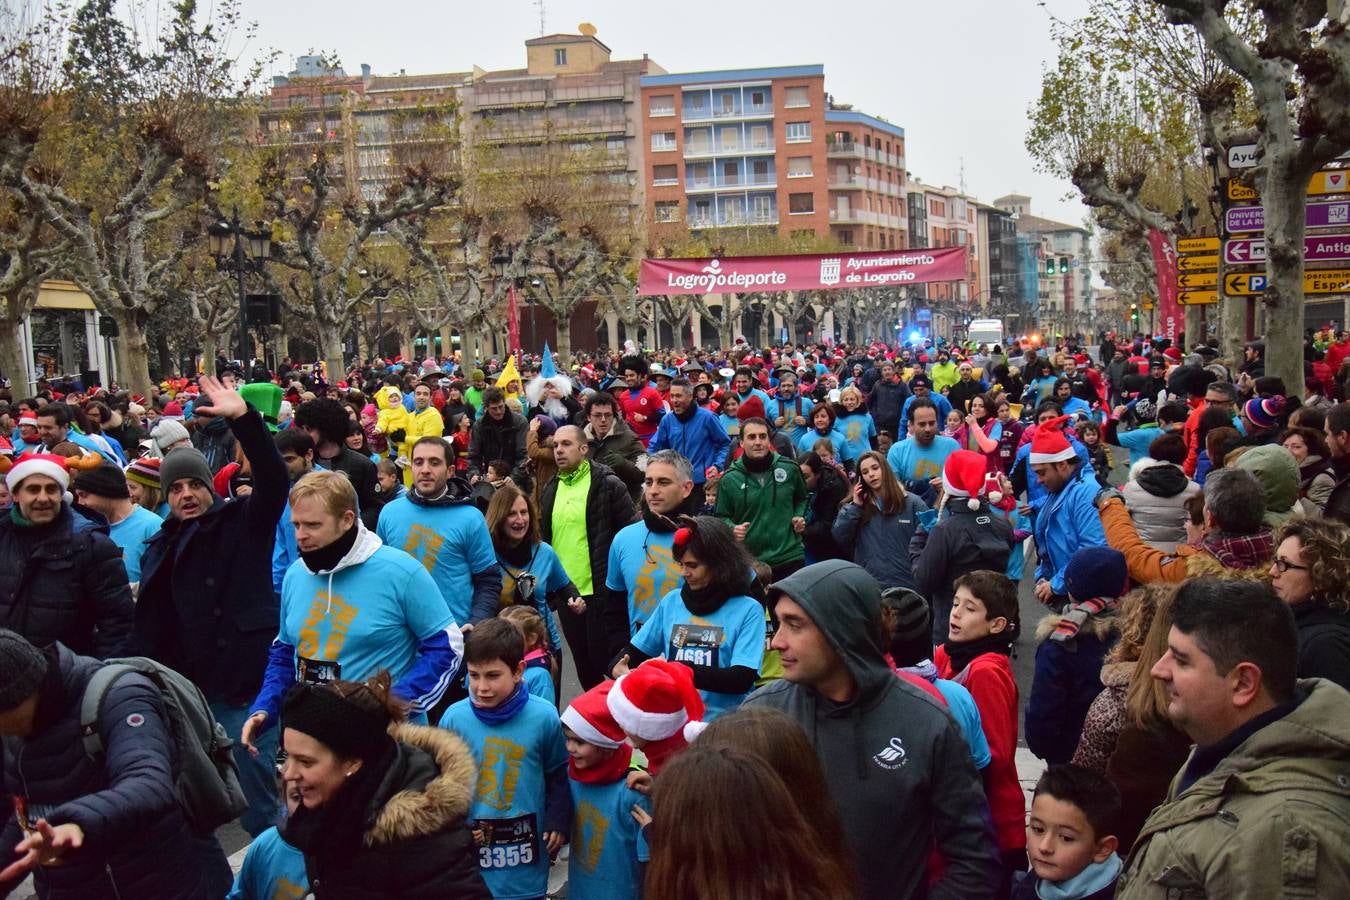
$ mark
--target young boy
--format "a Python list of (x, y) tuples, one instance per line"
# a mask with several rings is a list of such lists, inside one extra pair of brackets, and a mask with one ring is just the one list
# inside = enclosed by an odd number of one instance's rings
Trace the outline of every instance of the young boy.
[(1026, 870), (1025, 802), (1015, 766), (1019, 709), (1018, 692), (1009, 657), (1018, 632), (1019, 614), (1016, 586), (1004, 574), (979, 569), (959, 577), (954, 583), (955, 593), (946, 643), (935, 651), (938, 677), (953, 680), (967, 688), (975, 700), (992, 759), (984, 778), (999, 849), (1009, 881), (1012, 873)]
[(481, 622), (466, 639), (465, 660), (469, 675), (470, 697), (449, 707), (439, 725), (459, 734), (471, 748), (480, 769), (469, 821), (480, 850), (479, 864), (484, 879), (495, 900), (529, 900), (547, 894), (549, 862), (566, 841), (571, 808), (567, 777), (567, 752), (556, 708), (548, 701), (530, 694), (523, 685), (525, 648), (522, 633), (508, 620), (497, 618)]
[(606, 697), (607, 707), (633, 747), (642, 751), (646, 759), (646, 770), (655, 777), (669, 760), (702, 730), (704, 707), (702, 697), (694, 685), (691, 668), (681, 663), (670, 662), (658, 657), (649, 659), (617, 679)]
[(376, 464), (377, 474), (377, 489), (383, 502), (391, 501), (401, 496), (405, 491), (399, 466), (391, 459), (382, 459)]
[(615, 682), (607, 680), (578, 697), (561, 716), (569, 758), (569, 775), (574, 814), (571, 833), (573, 839), (568, 864), (568, 896), (574, 900), (627, 900), (640, 896), (642, 880), (640, 861), (647, 859), (647, 848), (632, 812), (635, 807), (650, 812), (648, 799), (625, 784), (634, 749), (625, 742), (625, 735), (607, 708), (607, 698)]
[(1035, 787), (1027, 833), (1028, 848), (1032, 870), (1013, 890), (1013, 900), (1037, 900), (1048, 896), (1063, 900), (1111, 900), (1123, 864), (1116, 852), (1118, 840), (1114, 833), (1121, 808), (1121, 797), (1116, 787), (1103, 775), (1079, 765), (1049, 765)]

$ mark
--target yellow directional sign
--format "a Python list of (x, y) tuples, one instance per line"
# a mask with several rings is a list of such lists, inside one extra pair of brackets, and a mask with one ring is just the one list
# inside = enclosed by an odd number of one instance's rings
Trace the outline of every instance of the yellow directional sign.
[(1215, 253), (1220, 249), (1220, 239), (1216, 237), (1195, 237), (1178, 239), (1176, 249), (1179, 254), (1192, 254)]
[(1200, 256), (1182, 256), (1178, 258), (1177, 265), (1179, 270), (1184, 272), (1199, 271), (1217, 271), (1219, 258), (1217, 254)]
[[(1342, 169), (1328, 169), (1317, 173), (1311, 178), (1306, 192), (1308, 196), (1320, 196), (1350, 192), (1350, 170)], [(1259, 194), (1255, 188), (1248, 186), (1235, 177), (1226, 178), (1225, 191), (1227, 200), (1237, 202), (1250, 202), (1259, 201)]]
[(1216, 290), (1206, 290), (1204, 291), (1181, 291), (1178, 296), (1178, 300), (1181, 305), (1198, 305), (1218, 303), (1218, 294)]
[(1265, 273), (1236, 273), (1226, 275), (1224, 281), (1224, 293), (1229, 296), (1255, 296), (1264, 293), (1267, 277)]
[(1255, 188), (1243, 184), (1239, 179), (1230, 177), (1226, 181), (1226, 194), (1228, 200), (1242, 202), (1258, 200), (1259, 195)]
[(1309, 294), (1321, 294), (1350, 293), (1350, 268), (1305, 271), (1304, 282), (1304, 293)]
[(1217, 272), (1182, 272), (1177, 275), (1177, 286), (1184, 290), (1191, 290), (1216, 287), (1218, 282)]

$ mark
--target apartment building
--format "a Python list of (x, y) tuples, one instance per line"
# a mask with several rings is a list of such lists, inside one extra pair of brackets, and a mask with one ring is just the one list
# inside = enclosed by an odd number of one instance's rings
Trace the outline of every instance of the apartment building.
[(976, 202), (955, 187), (927, 185), (910, 175), (907, 183), (906, 206), (911, 242), (915, 247), (967, 247), (967, 264), (966, 277), (960, 281), (915, 286), (915, 295), (937, 304), (955, 309), (958, 305), (964, 307), (979, 297), (981, 257), (977, 236)]
[[(1021, 255), (1020, 266), (1034, 265), (1038, 306), (1036, 313), (1041, 329), (1055, 334), (1094, 330), (1096, 314), (1091, 281), (1091, 233), (1085, 228), (1032, 215), (1030, 196), (1013, 193), (994, 200), (993, 205), (1014, 217), (1018, 236), (1025, 248)], [(1032, 274), (1024, 271), (1021, 278), (1029, 284)], [(1035, 260), (1030, 259), (1034, 247)]]
[(841, 106), (826, 110), (826, 152), (830, 198), (829, 215), (831, 234), (839, 244), (866, 250), (893, 249), (924, 245), (922, 241), (909, 241), (903, 129), (876, 117)]

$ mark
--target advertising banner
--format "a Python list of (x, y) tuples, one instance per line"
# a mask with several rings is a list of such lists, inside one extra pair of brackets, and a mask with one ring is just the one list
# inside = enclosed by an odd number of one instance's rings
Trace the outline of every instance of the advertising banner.
[(849, 253), (689, 259), (643, 259), (640, 271), (639, 294), (645, 296), (666, 294), (741, 293), (755, 291), (794, 291), (896, 286), (966, 280), (967, 247), (954, 247)]
[(1177, 284), (1176, 254), (1168, 236), (1157, 229), (1151, 229), (1148, 236), (1155, 264), (1158, 296), (1159, 330), (1163, 336), (1171, 340), (1176, 340), (1181, 315)]

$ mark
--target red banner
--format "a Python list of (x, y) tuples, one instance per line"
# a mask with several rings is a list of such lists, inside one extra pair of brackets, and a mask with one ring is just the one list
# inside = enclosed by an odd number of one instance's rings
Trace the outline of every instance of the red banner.
[(1157, 229), (1150, 229), (1148, 236), (1156, 269), (1158, 304), (1158, 333), (1174, 342), (1181, 327), (1181, 312), (1178, 295), (1176, 255), (1175, 249), (1169, 237)]
[(513, 283), (508, 289), (508, 307), (507, 311), (508, 319), (508, 350), (515, 355), (521, 351), (519, 312), (515, 288)]
[(730, 293), (757, 291), (790, 291), (878, 287), (965, 280), (966, 274), (966, 247), (956, 247), (850, 253), (690, 259), (645, 259), (641, 262), (639, 295)]

